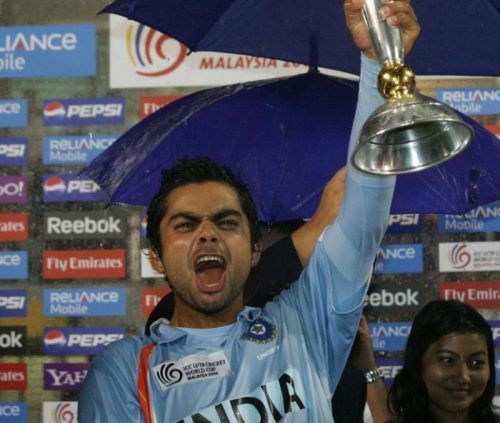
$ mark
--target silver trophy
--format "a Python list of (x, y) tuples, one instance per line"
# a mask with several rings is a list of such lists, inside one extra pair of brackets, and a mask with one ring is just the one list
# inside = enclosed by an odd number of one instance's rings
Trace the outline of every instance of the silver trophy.
[(467, 124), (448, 106), (431, 98), (425, 97), (415, 93), (415, 76), (410, 67), (403, 62), (404, 52), (401, 31), (389, 25), (380, 16), (377, 10), (385, 4), (380, 0), (365, 0), (363, 13), (377, 58), (382, 67), (378, 77), (378, 91), (388, 101), (372, 113), (362, 128), (358, 143), (352, 155), (352, 163), (358, 169), (364, 172), (382, 175), (402, 174), (423, 170), (441, 163), (451, 158), (466, 148), (473, 136), (473, 128)]

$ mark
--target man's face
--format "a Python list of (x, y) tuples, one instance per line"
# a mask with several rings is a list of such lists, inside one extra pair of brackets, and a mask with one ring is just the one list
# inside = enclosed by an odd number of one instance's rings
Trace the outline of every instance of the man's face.
[(204, 315), (217, 316), (222, 314), (223, 324), (232, 323), (243, 305), (242, 290), (252, 266), (256, 264), (260, 256), (258, 249), (252, 249), (248, 220), (242, 210), (236, 191), (228, 185), (218, 182), (192, 183), (175, 189), (166, 198), (167, 212), (160, 224), (160, 236), (163, 251), (161, 257), (150, 255), (154, 269), (165, 274), (175, 294), (176, 302), (172, 323), (178, 326), (200, 327), (200, 316)]

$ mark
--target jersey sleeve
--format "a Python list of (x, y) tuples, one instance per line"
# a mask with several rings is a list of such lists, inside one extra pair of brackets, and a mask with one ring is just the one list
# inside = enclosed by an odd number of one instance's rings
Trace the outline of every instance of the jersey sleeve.
[[(341, 211), (334, 224), (328, 227), (321, 236), (308, 264), (298, 281), (282, 296), (282, 300), (298, 310), (300, 322), (306, 341), (308, 349), (314, 352), (311, 356), (319, 373), (327, 375), (329, 391), (333, 392), (343, 369), (358, 327), (363, 304), (377, 251), (386, 229), (395, 181), (394, 176), (375, 176), (362, 173), (353, 168), (348, 159), (346, 179), (346, 193)], [(383, 102), (376, 88), (376, 81), (379, 69), (378, 63), (363, 57), (358, 103), (351, 136), (349, 151), (353, 151), (362, 125), (372, 111)]]
[(79, 398), (78, 411), (78, 423), (102, 423), (109, 422), (132, 423), (142, 423), (143, 419), (136, 393), (137, 391), (136, 377), (138, 365), (134, 342), (131, 338), (111, 344), (102, 352), (95, 357), (87, 375)]

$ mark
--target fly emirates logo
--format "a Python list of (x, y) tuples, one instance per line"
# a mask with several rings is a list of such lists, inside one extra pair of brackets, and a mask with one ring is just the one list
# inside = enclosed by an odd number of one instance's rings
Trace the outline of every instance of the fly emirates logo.
[(123, 278), (126, 276), (125, 249), (115, 249), (113, 250), (91, 250), (81, 251), (77, 250), (59, 251), (44, 251), (43, 256), (43, 275), (45, 279), (73, 279), (104, 278), (108, 279), (117, 278)]

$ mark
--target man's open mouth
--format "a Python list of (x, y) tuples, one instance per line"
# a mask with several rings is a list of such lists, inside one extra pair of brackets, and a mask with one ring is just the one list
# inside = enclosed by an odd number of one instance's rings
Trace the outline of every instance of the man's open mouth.
[(224, 277), (226, 268), (226, 262), (223, 257), (216, 255), (201, 255), (195, 259), (195, 270), (197, 277), (200, 290), (204, 292), (212, 292), (220, 290), (223, 286), (225, 279)]

